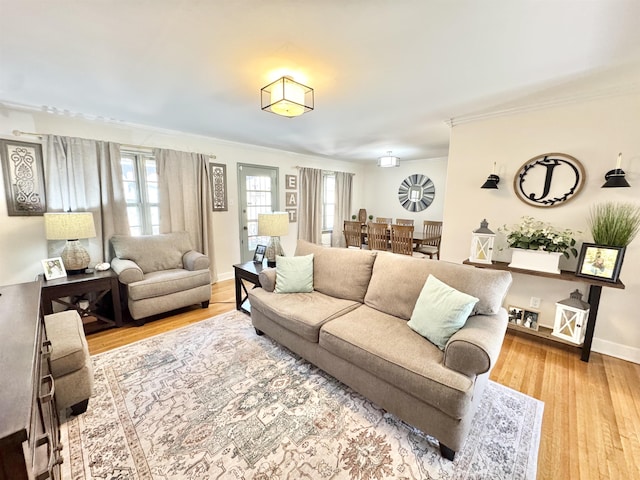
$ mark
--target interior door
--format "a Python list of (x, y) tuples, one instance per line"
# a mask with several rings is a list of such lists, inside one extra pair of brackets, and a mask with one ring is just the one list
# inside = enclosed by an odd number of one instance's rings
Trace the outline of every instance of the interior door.
[(278, 168), (243, 164), (239, 164), (238, 168), (240, 219), (240, 240), (241, 262), (252, 261), (256, 245), (267, 245), (269, 238), (258, 236), (258, 214), (278, 211)]

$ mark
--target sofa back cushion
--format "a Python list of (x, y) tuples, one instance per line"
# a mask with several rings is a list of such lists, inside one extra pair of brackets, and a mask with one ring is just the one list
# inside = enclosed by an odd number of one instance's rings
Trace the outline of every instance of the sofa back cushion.
[(166, 234), (139, 236), (133, 236), (115, 235), (110, 239), (116, 256), (122, 259), (132, 260), (146, 273), (170, 269), (183, 268), (183, 255), (192, 248), (188, 232), (175, 232)]
[(313, 281), (314, 289), (322, 293), (333, 297), (356, 301), (363, 303), (368, 288), (376, 253), (368, 250), (323, 247), (303, 240), (298, 240), (295, 256), (314, 254), (313, 261), (313, 268), (314, 276)]
[(483, 314), (496, 314), (499, 310), (512, 280), (510, 272), (477, 268), (470, 266), (441, 261), (410, 257), (384, 252), (378, 252), (364, 303), (373, 308), (404, 319), (410, 319), (419, 295), (429, 275), (433, 275), (451, 287), (479, 299), (470, 315)]

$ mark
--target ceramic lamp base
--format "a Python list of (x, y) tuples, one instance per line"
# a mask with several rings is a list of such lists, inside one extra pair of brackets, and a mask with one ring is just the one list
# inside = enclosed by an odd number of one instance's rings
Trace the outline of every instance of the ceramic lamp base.
[(67, 274), (69, 275), (85, 273), (84, 272), (90, 264), (90, 256), (86, 249), (80, 244), (79, 240), (68, 240), (61, 254), (61, 257)]

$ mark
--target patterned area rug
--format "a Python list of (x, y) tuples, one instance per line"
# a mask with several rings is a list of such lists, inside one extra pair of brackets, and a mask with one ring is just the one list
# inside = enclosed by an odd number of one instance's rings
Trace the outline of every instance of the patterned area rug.
[(62, 428), (64, 447), (63, 479), (178, 479), (363, 479), (535, 479), (543, 403), (490, 381), (466, 443), (453, 462), (441, 458), (437, 441), (397, 419), (347, 387), (269, 339), (255, 335), (248, 316), (235, 311), (93, 357), (96, 387), (86, 414), (66, 420)]

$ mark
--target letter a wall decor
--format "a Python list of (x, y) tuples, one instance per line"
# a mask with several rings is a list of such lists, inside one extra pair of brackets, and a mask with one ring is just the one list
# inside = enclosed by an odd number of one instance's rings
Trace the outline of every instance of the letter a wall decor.
[(585, 175), (583, 166), (577, 159), (569, 155), (561, 153), (547, 153), (533, 158), (521, 166), (514, 178), (514, 190), (518, 198), (526, 204), (536, 207), (555, 207), (563, 205), (577, 195), (584, 185)]

